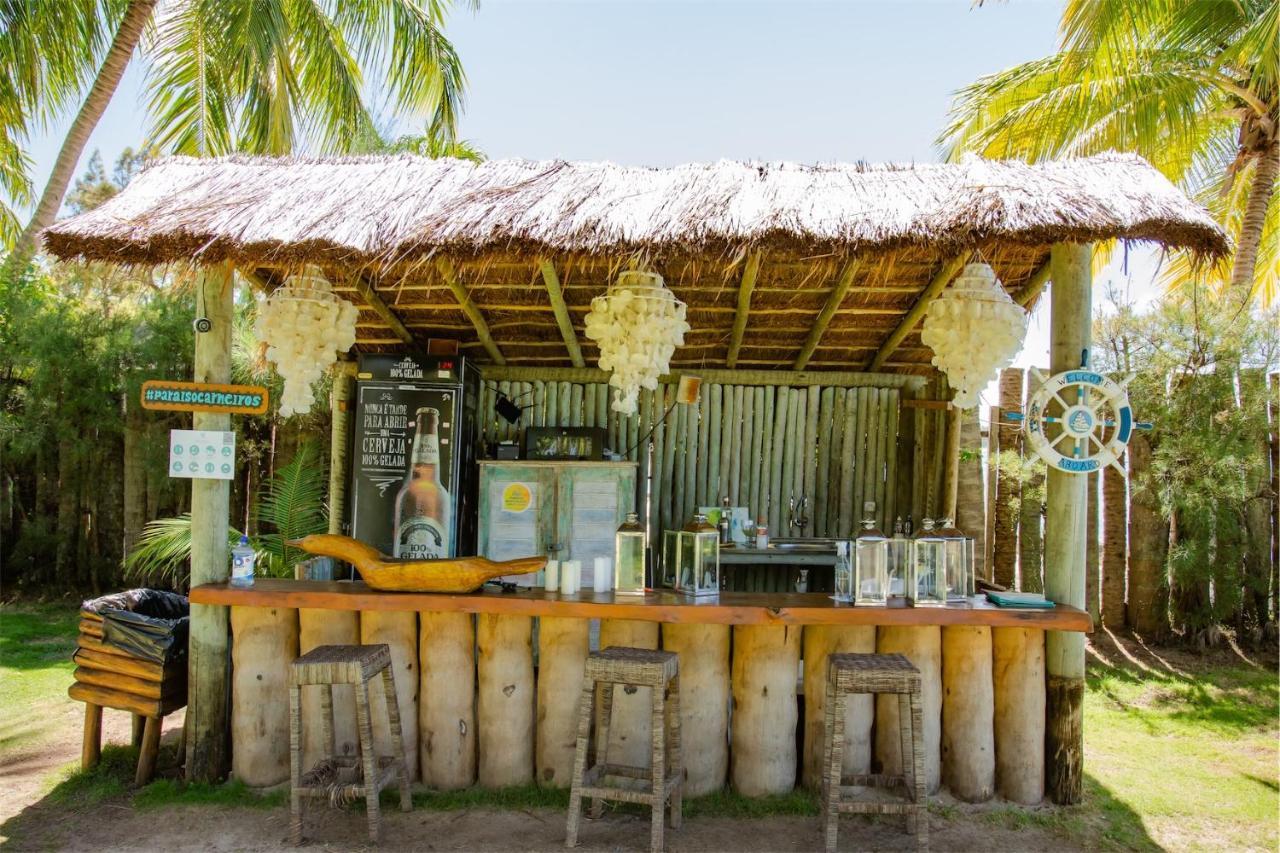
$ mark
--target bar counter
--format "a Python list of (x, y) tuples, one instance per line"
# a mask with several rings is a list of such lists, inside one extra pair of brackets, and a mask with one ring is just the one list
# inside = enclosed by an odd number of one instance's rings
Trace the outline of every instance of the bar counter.
[[(819, 785), (826, 655), (836, 652), (903, 652), (922, 672), (927, 783), (931, 792), (946, 784), (958, 798), (977, 802), (998, 795), (1032, 805), (1044, 795), (1045, 630), (1089, 632), (1090, 616), (1080, 609), (1010, 610), (980, 602), (936, 608), (892, 608), (842, 605), (825, 593), (727, 593), (699, 600), (664, 591), (639, 596), (491, 589), (468, 595), (380, 592), (361, 584), (263, 579), (246, 588), (211, 583), (191, 590), (191, 603), (229, 606), (233, 640), (232, 712), (233, 774), (254, 786), (273, 785), (288, 779), (287, 669), (292, 658), (320, 644), (387, 643), (391, 648), (399, 701), (405, 725), (405, 748), (413, 776), (434, 789), (523, 785), (567, 786), (571, 775), (583, 665), (591, 642), (591, 620), (600, 619), (599, 644), (663, 648), (679, 653), (687, 795), (707, 794), (728, 785), (748, 796), (784, 793), (798, 784)], [(857, 695), (848, 705), (846, 773), (896, 772), (899, 760), (895, 699)], [(648, 763), (648, 688), (614, 699), (610, 760), (643, 766)], [(304, 762), (308, 765), (322, 754), (319, 687), (304, 690)], [(338, 693), (335, 703), (339, 752), (357, 748), (351, 694)], [(375, 739), (387, 749), (387, 733), (375, 725)]]

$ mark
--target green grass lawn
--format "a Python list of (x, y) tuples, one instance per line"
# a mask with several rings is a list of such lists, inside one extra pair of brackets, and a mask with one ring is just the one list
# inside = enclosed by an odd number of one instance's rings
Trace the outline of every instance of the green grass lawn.
[[(1147, 649), (1130, 639), (1113, 640), (1102, 634), (1093, 638), (1085, 703), (1086, 797), (1081, 807), (1024, 809), (998, 804), (977, 809), (933, 803), (931, 810), (939, 818), (978, 820), (1006, 828), (1037, 827), (1059, 834), (1065, 842), (1092, 849), (1155, 850), (1276, 850), (1280, 845), (1277, 817), (1280, 813), (1280, 687), (1273, 659), (1254, 661), (1220, 651), (1205, 658), (1177, 650)], [(0, 607), (0, 759), (56, 737), (79, 738), (80, 731), (59, 730), (28, 710), (65, 702), (77, 621), (75, 604)], [(260, 798), (239, 784), (188, 787), (162, 779), (140, 790), (130, 790), (136, 751), (128, 747), (107, 747), (97, 770), (80, 774), (73, 765), (49, 780), (47, 803), (76, 811), (113, 798), (138, 809), (158, 809), (177, 803), (222, 806), (279, 807), (286, 802), (281, 792)], [(530, 788), (495, 792), (474, 790), (445, 794), (418, 792), (415, 806), (432, 809), (565, 807), (567, 793)], [(817, 814), (817, 801), (805, 792), (756, 801), (725, 793), (687, 803), (686, 815), (744, 817)]]
[(65, 695), (75, 669), (70, 656), (74, 650), (78, 621), (78, 602), (16, 606), (0, 603), (0, 765), (6, 757), (38, 746), (58, 734), (46, 725), (47, 717), (32, 710), (48, 709), (53, 702), (60, 706), (72, 701)]

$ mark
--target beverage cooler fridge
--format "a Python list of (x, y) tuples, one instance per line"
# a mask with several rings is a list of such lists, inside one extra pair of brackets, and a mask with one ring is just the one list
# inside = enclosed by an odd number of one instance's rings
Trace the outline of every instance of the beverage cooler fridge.
[(479, 370), (460, 356), (443, 357), (371, 354), (360, 356), (355, 387), (347, 522), (349, 535), (392, 556), (417, 559), (471, 555), (475, 553), (476, 482), (475, 454), (478, 443)]

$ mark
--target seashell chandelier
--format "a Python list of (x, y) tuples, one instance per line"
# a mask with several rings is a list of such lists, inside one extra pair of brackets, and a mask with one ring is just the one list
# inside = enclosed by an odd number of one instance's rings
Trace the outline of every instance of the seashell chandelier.
[(998, 369), (1009, 365), (1021, 347), (1027, 331), (1027, 312), (1012, 300), (996, 277), (993, 268), (985, 263), (969, 263), (946, 291), (929, 306), (923, 323), (922, 341), (934, 351), (932, 363), (945, 373), (955, 393), (953, 404), (962, 409), (973, 408), (978, 402), (980, 393)]
[(686, 306), (667, 289), (661, 276), (651, 272), (627, 271), (619, 274), (604, 296), (594, 298), (585, 322), (585, 335), (600, 347), (599, 368), (613, 372), (608, 383), (619, 391), (610, 408), (624, 414), (636, 413), (639, 388), (653, 390), (658, 387), (658, 378), (668, 371), (671, 357), (676, 347), (683, 345), (685, 333), (691, 328), (686, 321)]
[(332, 293), (330, 284), (315, 268), (309, 267), (301, 274), (289, 276), (259, 307), (254, 333), (258, 340), (267, 345), (266, 359), (274, 364), (284, 381), (279, 410), (284, 417), (309, 411), (314, 402), (312, 386), (336, 360), (337, 353), (349, 351), (355, 341), (355, 329), (358, 312), (356, 306)]

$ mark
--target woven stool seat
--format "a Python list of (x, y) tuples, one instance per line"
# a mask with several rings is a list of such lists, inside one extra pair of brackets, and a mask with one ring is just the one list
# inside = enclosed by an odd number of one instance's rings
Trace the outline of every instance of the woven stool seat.
[[(825, 701), (824, 764), (822, 802), (825, 821), (826, 851), (836, 851), (839, 813), (876, 814), (901, 814), (906, 816), (908, 832), (916, 836), (918, 850), (928, 850), (928, 824), (924, 788), (923, 729), (920, 673), (905, 656), (898, 654), (839, 653), (829, 655)], [(902, 774), (862, 774), (846, 777), (842, 774), (846, 700), (849, 694), (897, 694), (899, 704), (899, 731)], [(858, 786), (903, 788), (908, 799), (884, 801), (861, 801), (855, 798)]]
[[(370, 840), (377, 843), (380, 833), (380, 791), (398, 781), (401, 811), (411, 810), (411, 797), (404, 751), (400, 717), (389, 646), (377, 645), (320, 646), (297, 658), (290, 667), (291, 838), (295, 845), (302, 842), (303, 799), (316, 798), (339, 804), (363, 797), (366, 803)], [(308, 685), (320, 686), (322, 702), (321, 722), (326, 755), (311, 768), (304, 770), (302, 762), (301, 690)], [(350, 684), (354, 686), (360, 746), (360, 756), (337, 755), (333, 715), (333, 685)], [(376, 678), (382, 687), (394, 754), (389, 756), (376, 756), (373, 743), (368, 684)]]
[[(651, 850), (663, 850), (664, 812), (670, 803), (672, 827), (678, 829), (682, 822), (683, 770), (680, 738), (678, 656), (673, 652), (621, 647), (611, 647), (589, 654), (585, 665), (565, 846), (576, 847), (582, 797), (591, 798), (591, 817), (600, 818), (604, 799), (649, 805), (651, 809)], [(609, 732), (614, 688), (618, 683), (626, 687), (648, 687), (652, 689), (651, 734), (651, 766), (646, 768), (615, 764), (608, 761)], [(594, 764), (588, 762), (593, 707), (595, 714)]]

